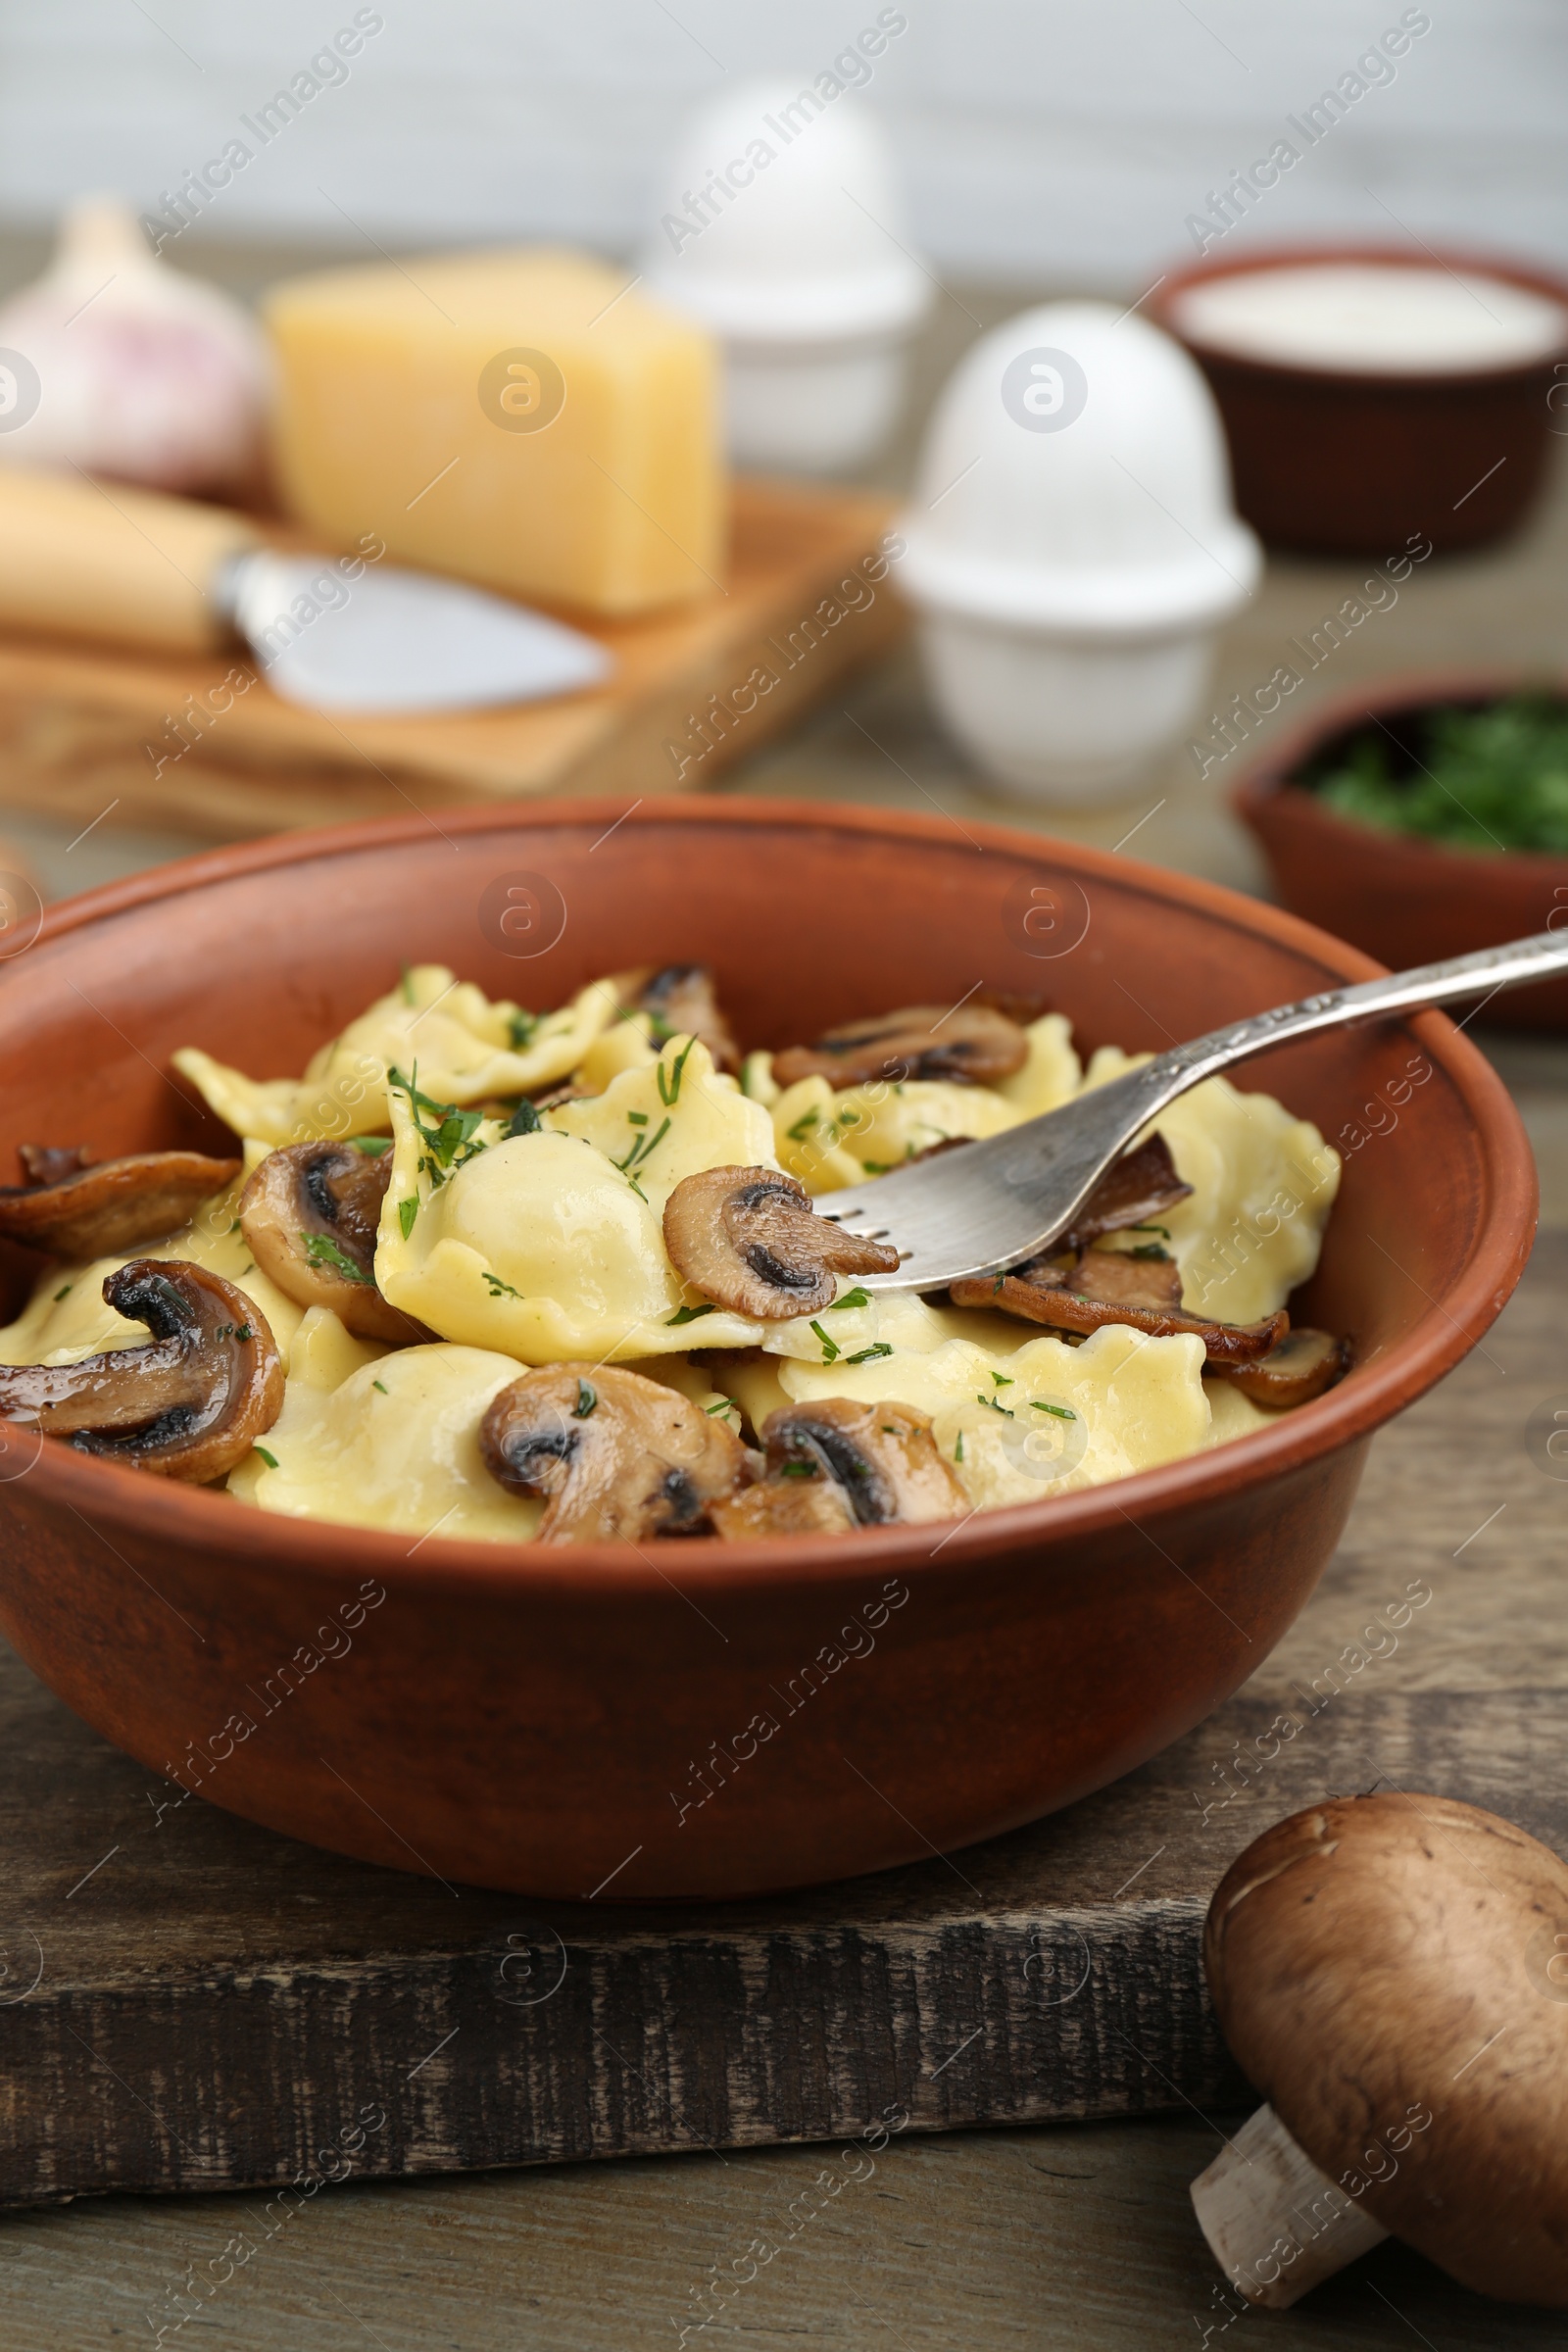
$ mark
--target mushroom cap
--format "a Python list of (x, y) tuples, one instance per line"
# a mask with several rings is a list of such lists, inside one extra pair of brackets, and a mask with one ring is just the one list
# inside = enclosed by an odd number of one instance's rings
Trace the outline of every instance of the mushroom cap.
[(675, 1391), (636, 1373), (584, 1362), (542, 1367), (525, 1373), (494, 1396), (480, 1425), (479, 1444), (485, 1466), (503, 1487), (548, 1498), (536, 1541), (558, 1544), (697, 1532), (705, 1526), (710, 1504), (750, 1481), (754, 1458), (727, 1424)]
[(685, 1281), (719, 1306), (753, 1319), (777, 1321), (811, 1315), (832, 1302), (838, 1290), (834, 1275), (896, 1272), (900, 1261), (896, 1249), (858, 1238), (815, 1212), (804, 1185), (778, 1170), (758, 1165), (715, 1167), (688, 1176), (673, 1188), (663, 1208), (662, 1229), (667, 1256)]
[(151, 1340), (62, 1365), (0, 1366), (0, 1415), (87, 1451), (188, 1483), (209, 1483), (227, 1474), (279, 1416), (285, 1380), (272, 1333), (255, 1303), (238, 1288), (187, 1260), (132, 1259), (106, 1279), (102, 1295), (120, 1314), (148, 1325)]
[(374, 1261), (378, 1224), (393, 1166), (392, 1151), (370, 1155), (343, 1143), (315, 1141), (272, 1152), (256, 1167), (239, 1200), (239, 1221), (257, 1263), (285, 1296), (304, 1307), (329, 1307), (356, 1337), (397, 1345), (420, 1344), (435, 1336), (423, 1324), (390, 1304), (376, 1286)]
[(1058, 1248), (1083, 1247), (1100, 1236), (1136, 1226), (1191, 1196), (1194, 1188), (1180, 1178), (1163, 1136), (1157, 1131), (1119, 1155), (1104, 1172), (1079, 1211), (1071, 1231), (1063, 1236)]
[(915, 1005), (829, 1028), (809, 1044), (787, 1049), (774, 1056), (771, 1075), (782, 1089), (806, 1077), (823, 1075), (838, 1089), (874, 1081), (942, 1080), (989, 1086), (1020, 1069), (1028, 1055), (1028, 1041), (1020, 1025), (992, 1004), (972, 1001), (959, 1006)]
[(694, 1035), (708, 1048), (716, 1069), (738, 1074), (743, 1055), (718, 1002), (712, 972), (705, 965), (689, 963), (640, 967), (614, 976), (612, 982), (618, 1001), (629, 1008), (647, 1011), (656, 1016), (656, 1035), (662, 1042), (678, 1035)]
[[(128, 1155), (99, 1163), (84, 1162), (80, 1148), (28, 1147), (22, 1162), (29, 1174), (36, 1168), (54, 1178), (0, 1192), (0, 1236), (60, 1258), (81, 1260), (119, 1253), (174, 1231), (188, 1222), (202, 1202), (224, 1189), (238, 1173), (242, 1162), (184, 1150)], [(70, 1172), (58, 1173), (69, 1150), (76, 1164)]]
[(921, 1523), (960, 1516), (968, 1507), (967, 1497), (937, 1448), (929, 1416), (912, 1407), (890, 1401), (871, 1402), (838, 1397), (793, 1404), (770, 1413), (760, 1433), (765, 1450), (769, 1483), (803, 1473), (837, 1484), (858, 1524)]
[(1568, 2307), (1568, 1865), (1513, 1824), (1455, 1800), (1423, 1794), (1383, 1793), (1323, 1803), (1277, 1824), (1236, 1860), (1214, 1894), (1204, 1932), (1204, 1969), (1231, 2051), (1313, 2162), (1388, 2229), (1472, 2289), (1505, 2299)]

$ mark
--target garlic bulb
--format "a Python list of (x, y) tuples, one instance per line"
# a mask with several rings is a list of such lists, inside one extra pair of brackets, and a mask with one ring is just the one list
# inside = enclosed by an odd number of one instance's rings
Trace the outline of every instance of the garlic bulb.
[(0, 415), (0, 461), (58, 469), (71, 466), (159, 489), (185, 492), (235, 490), (255, 481), (260, 464), (270, 375), (266, 342), (244, 309), (215, 287), (171, 269), (154, 257), (132, 213), (115, 199), (93, 199), (74, 206), (65, 218), (56, 253), (43, 277), (0, 307), (0, 362), (6, 366), (13, 424)]

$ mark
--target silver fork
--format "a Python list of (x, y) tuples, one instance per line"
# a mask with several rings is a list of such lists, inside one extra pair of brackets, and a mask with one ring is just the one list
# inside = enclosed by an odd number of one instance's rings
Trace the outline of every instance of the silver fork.
[(1067, 1230), (1109, 1165), (1167, 1105), (1200, 1081), (1287, 1040), (1384, 1014), (1441, 1004), (1568, 973), (1568, 934), (1546, 933), (1490, 950), (1326, 992), (1245, 1019), (1174, 1049), (1071, 1102), (991, 1138), (823, 1198), (817, 1212), (859, 1236), (891, 1242), (902, 1253), (899, 1271), (855, 1277), (865, 1290), (939, 1288), (970, 1275), (998, 1270), (1037, 1254)]

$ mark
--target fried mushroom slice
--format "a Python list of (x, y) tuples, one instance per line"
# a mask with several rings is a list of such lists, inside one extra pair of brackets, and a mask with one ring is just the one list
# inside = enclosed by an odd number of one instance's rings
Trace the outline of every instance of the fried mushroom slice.
[(115, 1254), (174, 1232), (189, 1222), (199, 1206), (233, 1181), (242, 1163), (236, 1158), (217, 1158), (189, 1150), (128, 1155), (95, 1163), (82, 1147), (24, 1147), (19, 1154), (28, 1181), (20, 1188), (0, 1188), (0, 1236), (48, 1254), (80, 1261)]
[(242, 1291), (204, 1269), (183, 1260), (133, 1259), (105, 1280), (102, 1296), (118, 1313), (145, 1324), (153, 1335), (146, 1343), (94, 1354), (73, 1364), (0, 1366), (0, 1416), (62, 1440), (75, 1448), (186, 1483), (210, 1483), (226, 1475), (275, 1422), (283, 1401), (284, 1378), (276, 1344), (264, 1316)]
[(330, 1308), (350, 1332), (361, 1338), (399, 1346), (430, 1341), (436, 1335), (387, 1302), (375, 1285), (374, 1257), (379, 1215), (392, 1171), (392, 1153), (367, 1154), (350, 1145), (316, 1140), (271, 1152), (254, 1171), (239, 1199), (239, 1222), (258, 1265), (296, 1304)]
[(1156, 1132), (1139, 1145), (1121, 1154), (1102, 1175), (1081, 1209), (1070, 1231), (1056, 1247), (1081, 1249), (1100, 1236), (1137, 1226), (1189, 1197), (1194, 1189), (1179, 1177), (1164, 1138)]
[(967, 1507), (967, 1498), (936, 1446), (929, 1416), (898, 1403), (830, 1398), (783, 1407), (769, 1414), (760, 1433), (766, 1455), (766, 1479), (712, 1512), (716, 1532), (729, 1541), (756, 1535), (844, 1531), (861, 1525), (925, 1523), (959, 1516)]
[(772, 1075), (782, 1089), (809, 1076), (823, 1075), (837, 1090), (875, 1081), (942, 1080), (991, 1087), (1023, 1066), (1029, 1043), (1022, 1028), (995, 1005), (971, 1002), (960, 1006), (915, 1005), (828, 1029), (809, 1044), (787, 1049), (773, 1057)]
[(568, 1363), (530, 1370), (496, 1396), (480, 1424), (479, 1446), (486, 1468), (504, 1488), (547, 1498), (536, 1541), (563, 1544), (705, 1533), (711, 1507), (751, 1479), (755, 1459), (728, 1426), (674, 1391), (638, 1374), (604, 1366)]
[(641, 967), (615, 976), (613, 984), (619, 1003), (628, 1010), (643, 1010), (655, 1016), (656, 1045), (677, 1035), (693, 1035), (708, 1047), (717, 1070), (738, 1074), (743, 1056), (718, 1002), (713, 975), (708, 967), (698, 964), (672, 964), (660, 967)]
[(1347, 1343), (1323, 1331), (1304, 1326), (1289, 1331), (1267, 1354), (1250, 1363), (1215, 1368), (1253, 1402), (1266, 1408), (1284, 1409), (1308, 1401), (1336, 1383), (1349, 1369), (1350, 1355)]
[(752, 1319), (773, 1321), (812, 1314), (832, 1302), (836, 1293), (835, 1275), (897, 1272), (900, 1254), (889, 1246), (858, 1238), (814, 1212), (805, 1187), (788, 1174), (760, 1166), (725, 1166), (693, 1174), (674, 1187), (665, 1203), (662, 1220), (663, 1239), (670, 1260), (685, 1281), (715, 1304)]
[[(1159, 1261), (1143, 1262), (1119, 1253), (1092, 1251), (1077, 1261), (1046, 1258), (1028, 1262), (1005, 1273), (962, 1279), (950, 1287), (952, 1303), (964, 1307), (991, 1307), (1062, 1331), (1087, 1334), (1106, 1323), (1123, 1323), (1157, 1338), (1193, 1333), (1202, 1338), (1209, 1365), (1251, 1363), (1268, 1354), (1287, 1332), (1290, 1320), (1284, 1309), (1245, 1327), (1206, 1319), (1181, 1308), (1179, 1277), (1174, 1300), (1153, 1304), (1136, 1303), (1138, 1291), (1151, 1291), (1151, 1276), (1160, 1277)], [(1169, 1291), (1169, 1276), (1162, 1277), (1161, 1289)], [(1119, 1271), (1125, 1264), (1137, 1269), (1136, 1273)]]

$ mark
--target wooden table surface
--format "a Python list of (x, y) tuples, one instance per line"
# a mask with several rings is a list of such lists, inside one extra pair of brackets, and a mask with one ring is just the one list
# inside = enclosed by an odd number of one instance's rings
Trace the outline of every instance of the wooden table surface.
[[(1285, 2316), (1245, 2315), (1227, 2296), (1192, 2220), (1185, 2184), (1209, 2161), (1228, 2114), (894, 2137), (874, 2158), (844, 2143), (331, 2187), (268, 2238), (252, 2195), (101, 2199), (0, 2218), (0, 2345), (12, 2352), (93, 2352), (172, 2328), (182, 2281), (231, 2273), (187, 2325), (219, 2352), (306, 2352), (378, 2343), (385, 2352), (595, 2352), (678, 2342), (711, 2265), (739, 2279), (722, 2327), (765, 2352), (802, 2342), (949, 2350), (959, 2343), (1109, 2352), (1210, 2341), (1240, 2324), (1286, 2351), (1320, 2344), (1464, 2351), (1565, 2342), (1564, 2319), (1481, 2303), (1392, 2243)], [(1541, 1331), (1513, 1355), (1507, 1326), (1456, 1373), (1432, 1422), (1438, 1443), (1380, 1442), (1343, 1547), (1296, 1629), (1234, 1705), (1267, 1715), (1290, 1677), (1310, 1683), (1378, 1604), (1415, 1576), (1435, 1593), (1405, 1641), (1348, 1692), (1323, 1768), (1330, 1787), (1351, 1748), (1368, 1745), (1367, 1785), (1413, 1723), (1454, 1693), (1494, 1732), (1494, 1786), (1541, 1821), (1558, 1801), (1557, 1743), (1542, 1744), (1528, 1692), (1568, 1693), (1568, 1637), (1555, 1584), (1568, 1493), (1534, 1470), (1521, 1443), (1528, 1410), (1548, 1391)], [(1509, 548), (1419, 572), (1293, 700), (1416, 667), (1561, 658), (1568, 498), (1560, 487), (1529, 534)], [(901, 656), (739, 777), (738, 790), (852, 799), (1048, 825), (1040, 813), (1000, 808), (939, 735), (909, 656)], [(1239, 756), (1200, 775), (1182, 753), (1124, 808), (1049, 821), (1056, 830), (1141, 855), (1247, 888), (1261, 884), (1249, 842), (1222, 808)], [(1269, 675), (1286, 642), (1334, 607), (1366, 567), (1279, 564), (1222, 647), (1215, 693), (1222, 699)], [(1484, 1037), (1521, 1103), (1542, 1164), (1544, 1224), (1568, 1228), (1568, 1045)], [(72, 828), (0, 815), (56, 894), (197, 846), (185, 838)], [(974, 329), (1017, 305), (965, 290), (962, 308), (942, 304), (924, 355), (917, 410)], [(1258, 1829), (1284, 1811), (1266, 1776), (1238, 1806)], [(1235, 1737), (1229, 1721), (1208, 1727), (1215, 1788)], [(30, 250), (0, 250), (0, 290), (28, 273)], [(907, 435), (879, 477), (896, 488), (907, 464)], [(157, 2100), (157, 2084), (120, 2085), (126, 2102)], [(233, 278), (269, 274), (269, 264), (234, 259)]]

